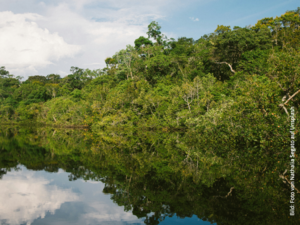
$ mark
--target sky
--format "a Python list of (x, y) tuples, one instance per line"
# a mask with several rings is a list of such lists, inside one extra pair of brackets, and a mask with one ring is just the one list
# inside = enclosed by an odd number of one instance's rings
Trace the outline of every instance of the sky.
[(97, 69), (105, 67), (105, 58), (110, 57), (128, 45), (134, 45), (134, 40), (141, 36), (146, 36), (147, 27), (151, 21), (157, 21), (162, 27), (161, 31), (169, 38), (185, 37), (199, 39), (202, 35), (211, 33), (216, 29), (217, 25), (236, 26), (244, 27), (249, 25), (253, 25), (261, 18), (280, 16), (288, 10), (294, 10), (300, 6), (299, 0), (254, 0), (250, 1), (230, 0), (104, 0), (0, 0), (0, 66), (4, 66), (12, 75), (21, 76), (25, 79), (32, 75), (47, 75), (52, 73), (59, 74), (63, 77), (70, 74), (70, 67), (75, 66), (82, 68)]

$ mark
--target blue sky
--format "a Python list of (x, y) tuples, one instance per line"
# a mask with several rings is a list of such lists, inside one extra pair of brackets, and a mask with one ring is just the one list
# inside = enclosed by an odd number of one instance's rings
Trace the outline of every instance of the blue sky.
[(299, 0), (259, 0), (245, 1), (237, 0), (132, 0), (25, 0), (0, 0), (0, 66), (5, 66), (12, 74), (27, 77), (31, 75), (46, 75), (52, 73), (57, 73), (63, 76), (67, 75), (71, 66), (77, 66), (83, 68), (97, 69), (105, 66), (104, 60), (129, 44), (133, 45), (135, 39), (142, 35), (146, 37), (147, 25), (153, 20), (158, 21), (162, 28), (162, 32), (166, 34), (169, 38), (190, 37), (197, 39), (203, 35), (213, 32), (218, 25), (242, 26), (253, 25), (261, 18), (279, 16), (289, 10), (293, 10), (300, 6)]
[[(173, 32), (178, 36), (193, 37), (195, 40), (204, 35), (212, 32), (216, 29), (217, 25), (236, 26), (244, 27), (248, 25), (253, 25), (260, 19), (267, 17), (273, 17), (280, 16), (288, 10), (293, 10), (300, 6), (300, 2), (293, 0), (289, 1), (275, 0), (254, 0), (250, 1), (236, 0), (213, 0), (209, 1), (197, 1), (193, 4), (188, 4), (181, 8), (176, 12), (172, 12), (168, 17), (163, 20), (158, 20), (166, 32)], [(199, 21), (193, 22), (189, 17), (197, 18)]]

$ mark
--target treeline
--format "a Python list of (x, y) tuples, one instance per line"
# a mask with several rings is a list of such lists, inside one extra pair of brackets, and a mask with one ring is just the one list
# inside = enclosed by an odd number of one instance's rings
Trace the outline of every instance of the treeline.
[(148, 27), (148, 38), (140, 37), (135, 40), (135, 46), (128, 46), (105, 60), (107, 67), (94, 71), (71, 66), (71, 74), (63, 78), (56, 74), (45, 76), (31, 76), (24, 82), (20, 82), (20, 77), (15, 78), (2, 66), (0, 70), (0, 123), (24, 123), (31, 122), (62, 126), (90, 126), (96, 130), (105, 127), (134, 127), (176, 129), (186, 128), (210, 130), (221, 129), (227, 132), (247, 132), (250, 128), (273, 131), (289, 124), (287, 120), (290, 105), (299, 110), (300, 98), (299, 90), (300, 54), (300, 8), (287, 12), (280, 17), (260, 19), (254, 26), (241, 28), (236, 26), (232, 29), (228, 26), (219, 25), (213, 34), (205, 35), (196, 41), (191, 38), (182, 37), (177, 40), (169, 39), (161, 32), (161, 27), (154, 21)]

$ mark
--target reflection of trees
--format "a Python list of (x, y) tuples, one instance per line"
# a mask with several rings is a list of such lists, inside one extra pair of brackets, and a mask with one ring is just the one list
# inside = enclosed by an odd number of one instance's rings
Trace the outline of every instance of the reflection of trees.
[[(145, 224), (158, 224), (167, 217), (175, 214), (179, 217), (184, 218), (196, 215), (203, 220), (214, 221), (220, 224), (292, 224), (295, 218), (287, 219), (289, 206), (285, 200), (289, 199), (290, 190), (288, 186), (278, 179), (278, 173), (285, 170), (288, 156), (276, 150), (286, 148), (285, 143), (272, 143), (273, 148), (261, 148), (252, 143), (246, 143), (242, 137), (238, 140), (230, 137), (224, 141), (224, 134), (215, 134), (213, 139), (211, 134), (183, 133), (171, 133), (124, 131), (116, 131), (108, 130), (97, 134), (82, 130), (68, 130), (48, 128), (24, 129), (9, 128), (0, 133), (0, 178), (11, 168), (15, 168), (20, 163), (33, 170), (45, 170), (49, 172), (57, 172), (60, 167), (68, 172), (70, 181), (79, 179), (100, 181), (105, 184), (103, 193), (111, 195), (112, 200), (127, 211), (131, 210), (139, 218), (145, 218)], [(299, 187), (299, 180), (294, 184)], [(232, 194), (228, 194), (233, 186)]]
[(0, 170), (0, 179), (2, 179), (3, 175), (5, 175), (7, 172), (5, 170), (1, 169)]
[[(14, 167), (10, 167), (2, 168), (0, 167), (0, 180), (2, 179), (3, 175), (7, 174), (7, 172), (16, 171), (18, 171), (22, 169), (18, 166), (12, 166)], [(0, 165), (1, 167), (3, 164), (1, 163), (2, 165)]]

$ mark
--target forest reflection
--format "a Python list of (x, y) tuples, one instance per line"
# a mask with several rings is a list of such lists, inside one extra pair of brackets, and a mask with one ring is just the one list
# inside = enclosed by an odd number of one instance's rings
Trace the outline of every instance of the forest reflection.
[[(7, 172), (18, 168), (20, 164), (31, 170), (43, 170), (53, 173), (58, 172), (60, 168), (69, 173), (69, 181), (81, 179), (88, 181), (102, 181), (105, 185), (102, 192), (109, 195), (112, 201), (139, 218), (145, 218), (144, 224), (158, 224), (166, 218), (176, 215), (181, 218), (191, 217), (195, 215), (201, 220), (219, 224), (273, 224), (299, 224), (299, 216), (289, 217), (290, 186), (279, 177), (289, 166), (288, 154), (289, 148), (282, 142), (275, 143), (271, 148), (261, 148), (256, 144), (246, 144), (235, 139), (225, 138), (220, 133), (213, 137), (191, 131), (187, 132), (163, 132), (139, 130), (108, 130), (95, 132), (85, 129), (60, 129), (48, 127), (39, 127), (31, 128), (3, 126), (0, 132), (0, 178), (4, 177)], [(294, 204), (299, 206), (299, 197)], [(299, 188), (299, 180), (294, 185)]]

